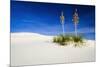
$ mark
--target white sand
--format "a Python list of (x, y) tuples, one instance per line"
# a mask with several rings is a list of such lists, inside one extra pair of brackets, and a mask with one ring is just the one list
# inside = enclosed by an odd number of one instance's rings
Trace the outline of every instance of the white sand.
[(79, 62), (88, 62), (92, 61), (91, 62), (95, 61), (95, 41), (91, 40), (89, 40), (86, 42), (87, 46), (81, 47), (82, 48), (76, 47), (77, 48), (70, 46), (59, 46), (59, 45), (52, 42), (52, 37), (50, 36), (46, 36), (38, 34), (32, 33), (11, 33), (11, 66), (29, 65), (45, 64), (64, 63)]

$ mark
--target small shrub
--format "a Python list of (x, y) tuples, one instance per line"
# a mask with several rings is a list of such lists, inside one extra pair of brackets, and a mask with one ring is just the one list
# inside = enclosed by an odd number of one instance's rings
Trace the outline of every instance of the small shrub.
[(75, 48), (76, 47), (83, 46), (84, 40), (83, 42), (83, 37), (78, 35), (79, 36), (71, 35), (59, 35), (53, 38), (53, 40), (54, 43), (57, 43), (62, 46), (69, 45), (69, 41), (70, 43), (74, 43)]
[(53, 38), (53, 40), (54, 43), (57, 43), (64, 46), (65, 45), (67, 45), (67, 42), (71, 41), (70, 40), (69, 36), (65, 35), (60, 35)]
[(74, 45), (75, 47), (80, 46), (82, 46), (84, 42), (83, 43), (83, 39), (82, 36), (73, 36), (72, 38), (74, 43), (76, 43)]

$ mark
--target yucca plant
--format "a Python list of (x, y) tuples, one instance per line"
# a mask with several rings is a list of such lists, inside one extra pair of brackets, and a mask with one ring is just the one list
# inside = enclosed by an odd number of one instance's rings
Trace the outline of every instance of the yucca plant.
[(59, 35), (53, 38), (53, 40), (54, 43), (57, 43), (62, 46), (69, 45), (70, 45), (71, 42), (71, 44), (74, 43), (73, 46), (78, 47), (83, 46), (85, 42), (84, 43), (84, 38), (80, 35), (74, 36), (76, 35)]
[(65, 45), (67, 45), (70, 40), (70, 36), (66, 35), (59, 35), (53, 38), (53, 42), (57, 43), (64, 46)]
[(80, 46), (82, 46), (84, 42), (83, 39), (83, 37), (81, 36), (72, 36), (73, 41), (75, 44), (74, 45), (75, 47)]

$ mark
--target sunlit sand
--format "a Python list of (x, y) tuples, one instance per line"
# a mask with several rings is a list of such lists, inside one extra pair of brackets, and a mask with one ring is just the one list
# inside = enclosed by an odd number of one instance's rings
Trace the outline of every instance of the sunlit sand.
[(52, 40), (53, 36), (47, 36), (34, 33), (11, 33), (11, 66), (27, 65), (31, 65), (44, 64), (65, 63), (80, 62), (86, 62), (95, 61), (95, 41), (93, 40), (87, 40), (86, 42), (86, 46), (84, 46), (80, 48), (81, 47), (65, 46), (61, 46), (57, 44), (52, 42)]

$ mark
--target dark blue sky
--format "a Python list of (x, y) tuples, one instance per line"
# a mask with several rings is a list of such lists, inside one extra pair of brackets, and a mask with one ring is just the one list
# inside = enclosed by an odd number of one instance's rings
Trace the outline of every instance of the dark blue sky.
[(15, 1), (11, 1), (11, 33), (18, 32), (30, 32), (42, 34), (47, 35), (55, 35), (60, 34), (62, 33), (62, 29), (60, 21), (61, 10), (62, 11), (64, 12), (65, 20), (65, 32), (68, 33), (74, 33), (74, 25), (72, 21), (73, 13), (75, 10), (77, 8), (79, 16), (78, 32), (80, 33), (84, 33), (87, 36), (91, 34), (90, 38), (91, 37), (92, 38), (96, 37), (94, 36), (95, 34), (95, 8), (94, 6), (84, 5), (85, 6), (80, 5), (76, 5), (62, 4), (57, 4), (51, 3), (53, 4), (47, 3), (31, 2)]

